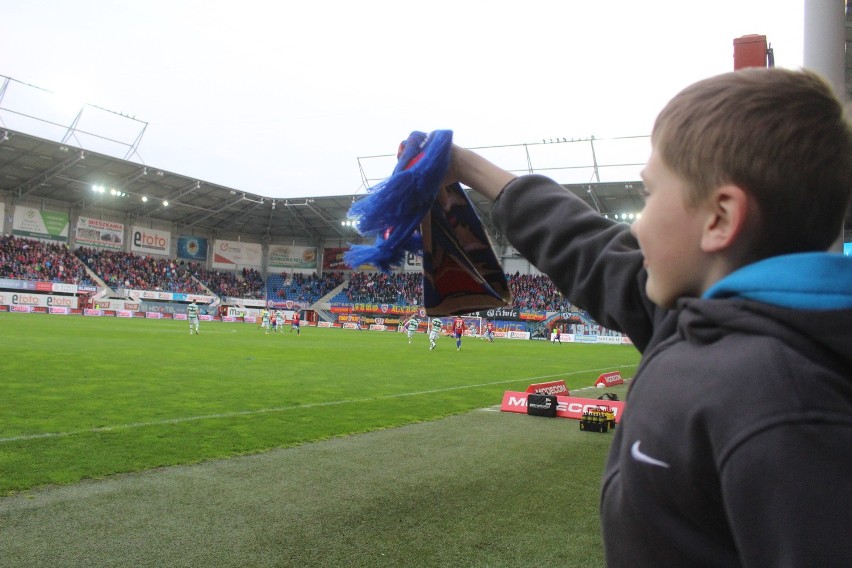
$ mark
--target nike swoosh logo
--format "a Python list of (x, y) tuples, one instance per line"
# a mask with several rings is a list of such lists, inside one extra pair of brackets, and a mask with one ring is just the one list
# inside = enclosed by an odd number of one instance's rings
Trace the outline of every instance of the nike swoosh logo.
[(660, 467), (669, 468), (670, 464), (652, 457), (642, 452), (639, 448), (640, 444), (640, 440), (636, 440), (631, 447), (631, 456), (637, 461)]

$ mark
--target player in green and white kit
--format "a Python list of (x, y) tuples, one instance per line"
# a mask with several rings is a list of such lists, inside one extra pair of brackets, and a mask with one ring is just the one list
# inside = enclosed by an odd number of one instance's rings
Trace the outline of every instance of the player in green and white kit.
[(411, 344), (413, 335), (419, 326), (419, 322), (415, 316), (411, 316), (409, 320), (406, 322), (405, 326), (407, 330), (408, 343)]
[(189, 323), (190, 329), (190, 334), (194, 333), (197, 334), (199, 333), (199, 308), (194, 299), (186, 308), (186, 312)]
[(430, 350), (434, 350), (436, 347), (436, 341), (438, 337), (442, 327), (442, 320), (438, 318), (434, 318), (432, 321), (432, 326), (429, 335)]

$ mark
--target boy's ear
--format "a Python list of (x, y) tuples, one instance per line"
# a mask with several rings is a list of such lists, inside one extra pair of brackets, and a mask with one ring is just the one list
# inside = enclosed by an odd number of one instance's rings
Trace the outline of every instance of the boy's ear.
[(712, 253), (726, 251), (735, 245), (744, 232), (749, 215), (749, 210), (753, 205), (750, 197), (743, 189), (736, 185), (729, 184), (721, 186), (714, 190), (705, 205), (707, 214), (701, 241), (701, 247), (704, 252)]

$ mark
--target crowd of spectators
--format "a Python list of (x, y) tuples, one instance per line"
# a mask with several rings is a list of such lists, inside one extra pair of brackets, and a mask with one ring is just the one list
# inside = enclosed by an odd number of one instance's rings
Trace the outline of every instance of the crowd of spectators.
[(420, 305), (422, 301), (422, 277), (420, 273), (412, 272), (406, 272), (389, 274), (364, 272), (354, 272), (347, 287), (336, 297), (335, 301), (350, 303), (363, 303), (409, 305)]
[(234, 272), (226, 271), (222, 272), (216, 271), (208, 271), (200, 268), (193, 274), (209, 288), (212, 293), (221, 297), (232, 297), (250, 299), (265, 299), (264, 281), (259, 271), (252, 268), (242, 268), (241, 277)]
[[(151, 257), (122, 252), (80, 247), (73, 255), (65, 244), (52, 243), (9, 235), (0, 237), (0, 277), (85, 285), (93, 285), (83, 265), (87, 266), (114, 290), (135, 289), (182, 293), (205, 294), (202, 282), (214, 295), (256, 299), (287, 299), (310, 305), (344, 282), (343, 272), (330, 272), (322, 275), (294, 273), (288, 283), (285, 274), (271, 279), (267, 291), (260, 271), (252, 268), (243, 268), (241, 274), (228, 271), (207, 271), (197, 263)], [(415, 272), (403, 272), (388, 274), (377, 272), (353, 272), (346, 288), (334, 298), (332, 302), (410, 305), (419, 305), (422, 300), (422, 275)], [(538, 311), (570, 311), (572, 307), (547, 276), (540, 274), (516, 274), (507, 275), (515, 309)]]
[(548, 276), (541, 274), (521, 274), (517, 272), (512, 275), (506, 274), (513, 299), (513, 308), (520, 310), (545, 311), (571, 311), (571, 304), (560, 292)]
[(103, 250), (85, 247), (80, 247), (75, 252), (78, 258), (100, 277), (108, 286), (117, 292), (124, 289), (150, 290), (176, 293), (205, 294), (204, 288), (193, 277), (193, 273), (201, 269), (197, 263), (187, 263), (173, 259), (161, 259), (124, 252)]
[(39, 240), (17, 237), (13, 235), (5, 236), (0, 235), (0, 277), (4, 278), (84, 285), (94, 285), (84, 267), (65, 244), (44, 242)]
[(269, 289), (269, 299), (292, 300), (304, 305), (310, 305), (344, 282), (343, 272), (335, 271), (318, 276), (314, 273), (307, 275), (295, 272), (288, 283), (286, 274), (281, 273), (280, 279), (275, 279), (276, 282), (281, 283), (275, 290)]
[[(422, 296), (422, 276), (418, 273), (396, 273), (388, 275), (380, 273), (356, 272), (352, 276), (348, 285), (333, 301), (344, 303), (382, 303), (404, 305), (420, 305)], [(513, 298), (512, 308), (520, 310), (543, 311), (568, 311), (572, 309), (570, 302), (558, 291), (549, 277), (541, 274), (536, 275), (515, 273), (506, 275)]]

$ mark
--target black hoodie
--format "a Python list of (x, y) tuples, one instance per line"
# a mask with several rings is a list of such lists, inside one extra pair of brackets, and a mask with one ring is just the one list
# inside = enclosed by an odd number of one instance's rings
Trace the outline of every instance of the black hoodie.
[(603, 477), (601, 516), (606, 558), (609, 566), (689, 567), (708, 566), (852, 566), (852, 259), (828, 254), (779, 256), (738, 271), (699, 298), (681, 299), (674, 310), (659, 309), (645, 297), (641, 251), (626, 225), (606, 220), (575, 196), (548, 178), (534, 175), (518, 178), (505, 188), (492, 208), (492, 216), (514, 247), (551, 278), (571, 302), (587, 310), (598, 323), (627, 334), (644, 355), (631, 385), (625, 414), (615, 434)]

